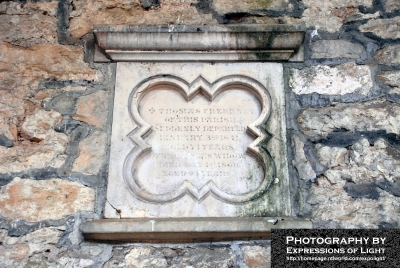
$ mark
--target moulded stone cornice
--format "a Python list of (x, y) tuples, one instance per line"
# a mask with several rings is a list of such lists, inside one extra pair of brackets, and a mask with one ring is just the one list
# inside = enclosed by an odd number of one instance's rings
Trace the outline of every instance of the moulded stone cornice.
[(254, 25), (127, 25), (97, 25), (93, 28), (96, 39), (95, 62), (122, 61), (150, 61), (154, 62), (167, 61), (171, 62), (192, 61), (210, 62), (219, 61), (286, 61), (291, 60), (302, 61), (302, 47), (306, 28), (302, 25), (268, 25), (256, 24)]

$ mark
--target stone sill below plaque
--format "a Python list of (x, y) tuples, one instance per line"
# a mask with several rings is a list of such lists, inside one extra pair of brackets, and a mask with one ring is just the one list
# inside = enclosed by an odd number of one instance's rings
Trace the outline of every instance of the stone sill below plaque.
[(244, 218), (156, 218), (116, 219), (107, 219), (95, 220), (84, 223), (80, 228), (86, 240), (107, 241), (132, 242), (169, 243), (187, 243), (213, 241), (244, 240), (252, 240), (269, 239), (271, 230), (274, 229), (311, 229), (312, 225), (311, 221), (304, 219), (285, 217), (248, 217)]

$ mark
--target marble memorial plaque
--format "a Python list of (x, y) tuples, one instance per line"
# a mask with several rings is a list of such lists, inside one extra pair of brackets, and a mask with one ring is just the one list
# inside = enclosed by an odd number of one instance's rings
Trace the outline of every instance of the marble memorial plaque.
[(257, 216), (290, 216), (290, 205), (286, 156), (286, 132), (282, 65), (278, 63), (130, 63), (118, 62), (117, 67), (107, 199), (105, 218), (170, 217), (224, 217)]

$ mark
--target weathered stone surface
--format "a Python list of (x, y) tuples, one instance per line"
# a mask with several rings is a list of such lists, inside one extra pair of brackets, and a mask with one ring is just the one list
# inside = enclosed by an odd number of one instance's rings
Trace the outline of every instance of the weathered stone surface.
[(389, 94), (399, 94), (400, 96), (400, 88), (398, 87), (394, 87), (396, 88), (392, 88), (389, 92)]
[(244, 260), (248, 268), (263, 268), (270, 267), (271, 263), (271, 247), (251, 246), (244, 246), (240, 249), (242, 249), (244, 257)]
[(317, 145), (318, 156), (322, 164), (323, 164), (330, 169), (325, 172), (325, 177), (332, 183), (338, 183), (343, 185), (347, 180), (357, 184), (366, 182), (385, 181), (394, 182), (400, 169), (399, 165), (400, 161), (388, 153), (388, 144), (383, 140), (377, 140), (372, 147), (367, 139), (363, 139), (356, 143), (348, 150), (345, 148), (329, 147)]
[(400, 8), (400, 2), (397, 0), (387, 0), (385, 5), (386, 9), (386, 11), (391, 12), (395, 10), (399, 10)]
[(44, 80), (52, 78), (58, 80), (88, 80), (97, 82), (102, 79), (102, 72), (91, 69), (88, 64), (83, 61), (83, 48), (75, 46), (49, 45), (38, 45), (27, 48), (19, 47), (4, 43), (0, 44), (0, 51), (2, 51), (0, 62), (0, 87), (8, 90), (12, 90), (14, 96), (22, 97), (26, 95), (28, 90), (36, 89), (39, 83)]
[(313, 169), (311, 165), (307, 159), (304, 152), (304, 144), (300, 139), (298, 136), (294, 135), (292, 138), (292, 142), (294, 146), (295, 153), (294, 160), (292, 160), (292, 163), (295, 167), (298, 173), (300, 178), (304, 180), (312, 180), (316, 178), (316, 174)]
[(27, 47), (39, 44), (57, 44), (57, 20), (55, 16), (44, 15), (41, 13), (35, 13), (31, 15), (0, 15), (0, 23), (2, 26), (0, 30), (0, 42), (6, 42), (20, 46)]
[(53, 130), (55, 125), (60, 122), (62, 118), (61, 114), (55, 111), (49, 111), (49, 112), (42, 110), (37, 110), (31, 115), (27, 116), (24, 122), (21, 127), (21, 131), (23, 131), (23, 135), (29, 136), (28, 139), (33, 139), (37, 142), (42, 140), (61, 139), (65, 140), (65, 134), (58, 133)]
[(55, 179), (41, 181), (26, 179), (21, 179), (17, 177), (10, 183), (1, 189), (3, 193), (0, 197), (0, 214), (6, 217), (13, 218), (18, 218), (33, 222), (51, 219), (58, 219), (70, 214), (80, 211), (92, 211), (94, 206), (94, 190), (79, 183)]
[(363, 51), (363, 46), (359, 44), (355, 44), (345, 40), (318, 40), (310, 43), (311, 54), (311, 58), (352, 58), (356, 59), (360, 57)]
[(283, 8), (289, 6), (289, 0), (261, 0), (257, 1), (245, 0), (233, 0), (229, 1), (219, 0), (213, 0), (212, 3), (213, 9), (217, 11), (220, 14), (234, 13), (247, 12), (272, 8)]
[(387, 72), (384, 72), (381, 74), (377, 76), (379, 80), (391, 87), (400, 87), (400, 71), (391, 71)]
[(24, 2), (10, 1), (4, 1), (0, 3), (0, 14), (15, 15), (31, 15), (37, 13), (42, 13), (45, 15), (56, 16), (57, 8), (57, 1), (42, 2), (38, 2), (34, 1), (30, 2), (28, 1)]
[(76, 104), (76, 112), (72, 119), (79, 120), (100, 128), (104, 126), (105, 122), (107, 121), (109, 96), (108, 92), (104, 91), (99, 91), (92, 94), (87, 95), (79, 98)]
[(400, 38), (400, 17), (393, 17), (395, 18), (385, 19), (374, 19), (370, 20), (365, 24), (360, 26), (360, 30), (363, 32), (369, 32), (373, 33), (381, 38), (396, 39)]
[(205, 249), (207, 248), (185, 248), (179, 249), (146, 247), (139, 247), (123, 248), (117, 247), (113, 249), (113, 257), (105, 264), (104, 268), (119, 267), (149, 267), (155, 268), (160, 267), (174, 267), (178, 268), (183, 267), (204, 268), (219, 267), (224, 268), (233, 267), (236, 261), (236, 257), (230, 250), (223, 248)]
[(50, 167), (58, 168), (64, 163), (66, 156), (63, 155), (66, 145), (66, 141), (61, 139), (51, 139), (51, 140), (39, 142), (25, 142), (17, 144), (10, 148), (0, 147), (0, 161), (3, 165), (0, 165), (0, 173), (21, 172), (34, 168), (39, 169)]
[(26, 47), (38, 44), (57, 44), (57, 20), (56, 16), (57, 8), (57, 2), (19, 2), (5, 1), (0, 3), (0, 23), (2, 26), (0, 30), (0, 42), (8, 42), (12, 44)]
[[(161, 251), (152, 250), (151, 248), (134, 248), (127, 254), (125, 258), (126, 264), (129, 267), (163, 267), (167, 266), (167, 261)], [(151, 256), (150, 258), (148, 257)]]
[(372, 14), (368, 14), (358, 13), (353, 14), (345, 18), (344, 23), (356, 22), (361, 20), (374, 19), (379, 17), (380, 16), (380, 12), (379, 11)]
[(321, 0), (304, 0), (303, 2), (307, 8), (304, 12), (302, 17), (300, 21), (305, 22), (308, 27), (312, 27), (330, 32), (334, 32), (338, 31), (343, 24), (344, 20), (348, 17), (353, 16), (356, 14), (362, 14), (358, 9), (358, 5), (363, 5), (368, 7), (372, 7), (372, 0), (350, 0), (352, 1), (342, 0), (327, 1)]
[(55, 106), (59, 110), (64, 113), (69, 114), (72, 109), (74, 114), (75, 110), (75, 102), (70, 98), (72, 94), (69, 94), (65, 97), (60, 95), (67, 92), (78, 92), (86, 90), (86, 87), (80, 86), (65, 86), (67, 87), (56, 88), (42, 89), (36, 92), (34, 96), (31, 100), (36, 103), (40, 103), (45, 109), (49, 109), (49, 103), (51, 107)]
[(48, 267), (52, 263), (56, 263), (59, 257), (58, 254), (59, 254), (66, 250), (58, 248), (55, 245), (61, 236), (62, 232), (54, 228), (43, 228), (21, 237), (13, 237), (7, 236), (7, 232), (5, 230), (0, 237), (1, 244), (0, 247), (2, 254), (0, 254), (0, 267)]
[(381, 64), (394, 65), (400, 64), (400, 45), (396, 45), (394, 46), (388, 46), (382, 49), (377, 52), (374, 58)]
[(341, 95), (349, 93), (354, 93), (367, 94), (373, 85), (370, 68), (367, 66), (357, 65), (352, 62), (343, 64), (337, 67), (330, 67), (323, 65), (308, 67), (300, 70), (296, 69), (291, 69), (290, 85), (293, 91), (297, 94), (306, 94), (315, 93), (333, 95)]
[(63, 154), (67, 144), (67, 136), (62, 133), (58, 133), (54, 131), (54, 127), (61, 119), (61, 115), (54, 111), (47, 112), (43, 110), (37, 110), (32, 114), (27, 116), (20, 129), (20, 142), (15, 143), (13, 147), (7, 149), (3, 147), (0, 147), (0, 161), (3, 165), (0, 165), (0, 173), (20, 172), (34, 168), (56, 167), (60, 167), (65, 160), (65, 156)]
[(338, 103), (334, 106), (317, 109), (312, 108), (304, 110), (299, 116), (298, 120), (302, 131), (314, 141), (326, 138), (328, 134), (335, 130), (339, 130), (341, 129), (353, 132), (358, 131), (371, 131), (384, 130), (388, 133), (398, 134), (400, 131), (400, 125), (398, 119), (400, 115), (400, 105), (379, 99), (363, 103), (349, 104)]
[(396, 226), (400, 215), (398, 206), (400, 199), (384, 191), (377, 189), (380, 195), (379, 199), (359, 198), (354, 198), (348, 195), (341, 184), (332, 184), (323, 176), (318, 178), (317, 183), (312, 186), (308, 202), (313, 207), (311, 220), (316, 221), (333, 221), (337, 223), (339, 228), (378, 228), (381, 222), (386, 222)]
[(108, 147), (106, 141), (107, 138), (106, 133), (97, 131), (82, 140), (79, 145), (79, 157), (75, 160), (72, 171), (86, 174), (91, 175), (96, 175), (100, 170), (104, 164), (106, 155), (106, 148)]
[(160, 6), (155, 9), (144, 10), (139, 0), (131, 1), (127, 0), (99, 1), (94, 2), (87, 0), (82, 1), (74, 2), (75, 10), (70, 13), (71, 19), (69, 28), (73, 37), (78, 38), (92, 31), (93, 25), (98, 24), (186, 24), (217, 24), (216, 20), (212, 18), (212, 14), (207, 14), (199, 13), (193, 5), (197, 1), (189, 0), (182, 0), (160, 1)]
[(18, 125), (20, 121), (19, 118), (23, 118), (25, 111), (24, 106), (26, 106), (23, 100), (14, 95), (11, 90), (1, 89), (0, 87), (0, 135), (3, 135), (12, 141), (16, 141), (18, 137), (17, 125)]

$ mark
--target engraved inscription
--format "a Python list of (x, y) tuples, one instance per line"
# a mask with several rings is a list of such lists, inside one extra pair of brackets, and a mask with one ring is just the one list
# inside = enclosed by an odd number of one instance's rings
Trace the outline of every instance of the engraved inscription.
[[(139, 137), (135, 130), (132, 139), (140, 146), (148, 145), (146, 149), (127, 158), (127, 175), (132, 177), (125, 179), (139, 198), (152, 202), (163, 202), (176, 200), (186, 194), (190, 195), (200, 201), (207, 197), (211, 193), (222, 200), (228, 202), (243, 202), (256, 196), (258, 191), (265, 191), (272, 179), (266, 177), (265, 166), (272, 167), (260, 156), (256, 146), (249, 146), (262, 134), (255, 126), (255, 122), (261, 122), (266, 120), (269, 107), (264, 107), (269, 104), (266, 96), (260, 98), (260, 94), (267, 94), (243, 83), (232, 83), (228, 86), (213, 89), (212, 85), (200, 78), (201, 86), (197, 87), (189, 98), (181, 88), (170, 83), (159, 83), (147, 88), (140, 95), (136, 95), (131, 109), (139, 124), (143, 122), (142, 133)], [(207, 84), (211, 92), (206, 92)]]
[[(221, 93), (212, 101), (199, 94), (189, 101), (185, 100), (179, 91), (171, 89), (160, 89), (150, 91), (142, 98), (139, 113), (145, 121), (153, 126), (153, 133), (147, 138), (153, 149), (147, 160), (149, 169), (145, 168), (147, 164), (143, 163), (139, 169), (139, 178), (150, 177), (154, 180), (143, 179), (143, 188), (150, 192), (163, 193), (180, 184), (185, 180), (189, 180), (198, 189), (202, 188), (210, 179), (220, 188), (226, 192), (234, 194), (247, 192), (256, 188), (263, 179), (263, 171), (256, 158), (246, 153), (247, 147), (253, 140), (246, 132), (248, 124), (256, 120), (261, 110), (259, 102), (252, 93), (245, 90), (238, 90), (232, 89)], [(172, 103), (180, 108), (170, 108)], [(157, 101), (157, 106), (148, 106)]]

